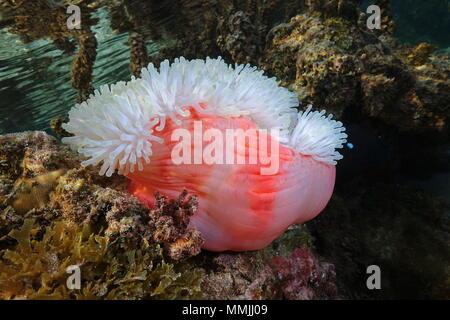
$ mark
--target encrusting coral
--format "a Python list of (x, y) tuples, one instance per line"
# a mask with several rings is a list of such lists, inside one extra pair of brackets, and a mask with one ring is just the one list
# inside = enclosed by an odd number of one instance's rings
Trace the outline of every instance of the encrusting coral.
[(153, 239), (158, 243), (164, 244), (169, 255), (173, 259), (178, 260), (199, 254), (203, 243), (203, 240), (199, 231), (193, 228), (188, 228), (190, 218), (196, 212), (198, 204), (197, 196), (191, 196), (186, 200), (187, 192), (185, 189), (176, 200), (172, 199), (168, 203), (167, 198), (157, 193), (155, 195), (155, 208), (151, 210), (149, 215), (151, 219), (150, 225), (153, 232)]
[(100, 187), (94, 183), (94, 177), (84, 169), (72, 169), (60, 178), (49, 202), (48, 208), (58, 211), (66, 222), (73, 225), (90, 224), (101, 230), (112, 241), (118, 241), (132, 248), (138, 248), (143, 238), (151, 244), (160, 244), (168, 256), (175, 260), (185, 259), (199, 253), (203, 241), (199, 232), (194, 229), (187, 228), (189, 217), (196, 211), (196, 204), (195, 197), (186, 198), (186, 192), (182, 193), (178, 199), (170, 201), (157, 195), (156, 199), (157, 206), (153, 209), (149, 210), (133, 198), (122, 192), (112, 189), (113, 184), (108, 184), (109, 188)]
[(333, 265), (318, 259), (311, 243), (312, 239), (305, 227), (299, 225), (292, 228), (268, 247), (259, 251), (240, 253), (223, 253), (216, 256), (199, 256), (195, 258), (197, 265), (208, 266), (201, 286), (203, 291), (212, 299), (247, 299), (251, 300), (268, 299), (288, 299), (301, 300), (324, 299), (335, 299), (340, 298), (335, 282), (335, 273)]
[[(79, 166), (79, 160), (63, 146), (57, 144), (55, 139), (41, 132), (25, 132), (1, 137), (2, 147), (0, 154), (3, 158), (2, 182), (11, 181), (11, 186), (4, 185), (2, 192), (2, 226), (0, 234), (0, 296), (4, 299), (45, 299), (49, 298), (104, 299), (189, 298), (200, 297), (199, 285), (203, 271), (186, 263), (180, 264), (173, 262), (199, 253), (202, 238), (195, 230), (186, 230), (186, 219), (195, 212), (195, 198), (186, 199), (184, 192), (177, 201), (168, 202), (160, 197), (153, 214), (134, 199), (119, 191), (97, 185), (85, 169), (67, 169)], [(78, 265), (82, 273), (82, 290), (69, 291), (66, 286), (68, 265)], [(167, 230), (159, 221), (166, 217), (176, 220), (172, 225), (170, 237), (155, 236)], [(38, 201), (29, 201), (30, 197), (40, 197)], [(109, 186), (115, 186), (114, 181), (108, 181)], [(49, 169), (58, 169), (46, 173)], [(36, 193), (35, 188), (42, 188)]]

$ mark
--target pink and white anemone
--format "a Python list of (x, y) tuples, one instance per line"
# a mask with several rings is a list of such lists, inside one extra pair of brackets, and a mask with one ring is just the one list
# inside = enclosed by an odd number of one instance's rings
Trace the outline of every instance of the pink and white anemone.
[[(161, 63), (159, 71), (151, 64), (141, 72), (141, 78), (102, 87), (86, 101), (75, 106), (69, 113), (70, 121), (62, 127), (75, 136), (62, 139), (87, 158), (82, 166), (102, 164), (99, 174), (110, 176), (117, 170), (131, 180), (129, 191), (148, 206), (153, 204), (153, 193), (157, 191), (170, 197), (175, 197), (184, 189), (199, 196), (200, 204), (190, 223), (200, 231), (205, 240), (204, 248), (213, 251), (233, 250), (237, 251), (262, 249), (280, 235), (291, 225), (312, 219), (324, 209), (332, 194), (335, 181), (335, 164), (342, 156), (335, 150), (342, 147), (347, 137), (342, 123), (331, 119), (331, 115), (325, 116), (325, 111), (297, 111), (298, 101), (295, 94), (277, 84), (275, 79), (264, 76), (262, 71), (248, 65), (229, 66), (222, 59), (190, 60), (179, 58), (170, 65), (167, 60)], [(212, 129), (224, 136), (229, 129), (254, 129), (247, 138), (265, 138), (269, 146), (277, 145), (270, 156), (279, 160), (278, 170), (273, 174), (263, 174), (261, 169), (268, 165), (261, 162), (253, 163), (173, 163), (173, 151), (178, 142), (173, 140), (173, 132), (181, 128), (195, 136), (195, 121), (201, 121), (203, 130)], [(262, 146), (246, 143), (242, 148), (232, 149), (236, 156), (257, 151)], [(201, 153), (207, 142), (189, 146), (191, 154)]]

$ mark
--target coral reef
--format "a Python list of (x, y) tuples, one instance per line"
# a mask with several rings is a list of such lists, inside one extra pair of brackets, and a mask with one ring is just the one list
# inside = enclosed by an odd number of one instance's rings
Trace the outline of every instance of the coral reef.
[[(170, 60), (182, 55), (187, 58), (222, 57), (228, 62), (251, 63), (282, 79), (284, 84), (297, 91), (301, 101), (331, 108), (334, 114), (341, 115), (350, 107), (357, 106), (365, 116), (379, 120), (402, 131), (427, 132), (438, 132), (448, 137), (449, 95), (450, 82), (447, 71), (450, 67), (448, 57), (427, 50), (410, 48), (399, 44), (391, 37), (395, 30), (392, 12), (401, 12), (399, 24), (404, 25), (407, 17), (416, 17), (421, 9), (430, 11), (437, 4), (441, 9), (439, 19), (433, 22), (443, 30), (448, 22), (445, 1), (433, 1), (434, 5), (413, 0), (401, 4), (383, 0), (374, 1), (382, 8), (382, 29), (370, 31), (365, 26), (367, 15), (359, 10), (360, 0), (325, 0), (219, 1), (130, 1), (126, 0), (104, 1), (63, 1), (57, 4), (45, 0), (33, 1), (2, 1), (1, 11), (3, 18), (0, 24), (10, 32), (20, 35), (24, 42), (50, 37), (57, 47), (68, 53), (73, 51), (73, 38), (79, 47), (72, 66), (72, 85), (79, 93), (78, 102), (86, 99), (92, 91), (92, 72), (96, 54), (96, 40), (90, 28), (98, 22), (90, 16), (100, 7), (109, 10), (111, 28), (117, 32), (129, 34), (131, 73), (139, 77), (139, 70), (150, 62), (157, 65), (166, 58)], [(65, 7), (70, 4), (80, 5), (83, 21), (81, 29), (67, 30)], [(152, 41), (160, 50), (149, 55), (146, 46), (146, 41)]]
[[(449, 298), (449, 224), (444, 203), (435, 197), (382, 179), (403, 167), (415, 175), (429, 175), (436, 170), (436, 154), (429, 150), (449, 142), (450, 89), (448, 52), (435, 50), (435, 45), (448, 47), (449, 14), (447, 0), (373, 1), (382, 7), (382, 29), (370, 31), (365, 26), (367, 15), (359, 10), (357, 0), (135, 1), (1, 1), (0, 27), (20, 36), (23, 42), (47, 39), (66, 54), (74, 54), (72, 81), (81, 101), (91, 93), (93, 64), (96, 56), (96, 42), (91, 29), (97, 22), (90, 16), (100, 6), (108, 10), (112, 28), (117, 32), (129, 34), (131, 74), (137, 75), (143, 65), (177, 57), (198, 58), (222, 56), (227, 62), (250, 63), (281, 79), (283, 85), (295, 91), (303, 104), (311, 103), (329, 109), (340, 119), (356, 119), (357, 125), (368, 127), (374, 137), (389, 140), (389, 156), (369, 149), (365, 158), (387, 157), (382, 168), (365, 167), (341, 183), (326, 212), (306, 226), (296, 226), (263, 251), (242, 253), (198, 253), (202, 235), (186, 228), (186, 222), (196, 204), (195, 198), (187, 199), (187, 194), (171, 201), (157, 196), (157, 206), (149, 211), (126, 193), (126, 181), (116, 175), (108, 179), (97, 176), (98, 169), (80, 169), (80, 158), (42, 132), (28, 132), (0, 137), (0, 294), (2, 298), (167, 298), (200, 297), (224, 299), (277, 298)], [(65, 260), (70, 254), (86, 273), (81, 291), (68, 292), (65, 286)], [(366, 287), (366, 267), (371, 264), (381, 265), (383, 290), (369, 292)], [(82, 29), (67, 30), (65, 8), (70, 2), (82, 7)], [(61, 129), (62, 118), (51, 126), (61, 138), (69, 135)], [(147, 40), (159, 46), (159, 52), (147, 52)], [(73, 248), (60, 237), (63, 233), (78, 244)], [(399, 43), (392, 35), (411, 42), (412, 46)], [(336, 267), (317, 258), (317, 251)], [(96, 272), (106, 269), (108, 273), (99, 279)], [(308, 229), (313, 231), (315, 250)], [(351, 162), (340, 166), (362, 166)], [(371, 144), (366, 138), (361, 144)], [(350, 136), (351, 142), (359, 138)]]
[[(295, 226), (268, 248), (256, 252), (215, 254), (199, 251), (203, 241), (198, 230), (188, 228), (189, 218), (194, 214), (198, 204), (197, 197), (183, 191), (177, 199), (170, 199), (155, 193), (156, 203), (150, 210), (126, 192), (127, 181), (119, 176), (108, 178), (99, 176), (96, 172), (99, 168), (85, 169), (80, 167), (81, 158), (70, 151), (54, 138), (42, 132), (25, 132), (0, 136), (1, 179), (0, 234), (0, 298), (5, 299), (178, 299), (191, 298), (214, 299), (220, 298), (253, 299), (308, 299), (337, 297), (333, 266), (320, 260), (314, 253), (311, 237), (305, 227)], [(70, 274), (66, 270), (69, 265), (79, 265), (81, 273), (81, 289), (69, 290), (65, 283)]]
[(321, 299), (333, 299), (340, 298), (335, 283), (335, 274), (333, 265), (320, 261), (312, 252), (311, 237), (305, 227), (297, 226), (287, 232), (268, 247), (261, 251), (242, 253), (224, 253), (212, 256), (196, 257), (204, 260), (197, 264), (208, 266), (202, 286), (202, 290), (212, 299), (298, 299), (302, 300)]
[(449, 104), (450, 80), (446, 71), (450, 68), (449, 58), (441, 55), (432, 55), (429, 50), (424, 51), (429, 55), (424, 55), (421, 50), (413, 49), (413, 54), (404, 54), (411, 49), (402, 46), (386, 36), (380, 37), (361, 28), (354, 21), (341, 17), (328, 17), (320, 11), (313, 11), (296, 16), (289, 23), (280, 25), (272, 30), (273, 37), (265, 53), (263, 65), (269, 72), (282, 79), (285, 85), (295, 90), (302, 102), (325, 106), (338, 116), (342, 116), (347, 109), (355, 106), (367, 117), (375, 119), (404, 131), (415, 132), (438, 132), (444, 137), (448, 137), (448, 121), (450, 114)]
[[(34, 224), (33, 219), (27, 219), (19, 230), (12, 231), (9, 236), (18, 242), (12, 249), (7, 249), (0, 252), (0, 298), (5, 299), (155, 299), (195, 298), (201, 296), (200, 287), (202, 269), (189, 268), (185, 264), (182, 269), (164, 261), (161, 249), (150, 246), (145, 242), (136, 250), (121, 247), (119, 243), (111, 243), (109, 238), (90, 232), (87, 226), (66, 225), (65, 221), (58, 221), (48, 228), (41, 239), (33, 240)], [(82, 280), (80, 289), (68, 289), (66, 283), (68, 276), (66, 269), (70, 266), (78, 266)]]
[[(185, 200), (186, 194), (182, 193), (179, 199), (170, 202), (158, 197), (158, 207), (151, 212), (132, 197), (123, 192), (125, 181), (119, 178), (100, 181), (97, 174), (78, 167), (80, 160), (53, 138), (42, 132), (26, 132), (1, 136), (2, 146), (2, 203), (0, 245), (0, 291), (2, 298), (53, 299), (58, 298), (97, 299), (195, 298), (202, 296), (199, 287), (203, 270), (185, 263), (173, 262), (200, 253), (201, 237), (195, 230), (186, 230), (188, 219), (195, 212), (196, 204), (195, 196)], [(79, 265), (82, 271), (83, 284), (81, 290), (68, 292), (65, 282), (67, 278), (66, 268), (70, 265)], [(171, 234), (165, 237), (160, 234), (170, 231), (161, 222), (165, 217), (168, 224), (172, 220)]]

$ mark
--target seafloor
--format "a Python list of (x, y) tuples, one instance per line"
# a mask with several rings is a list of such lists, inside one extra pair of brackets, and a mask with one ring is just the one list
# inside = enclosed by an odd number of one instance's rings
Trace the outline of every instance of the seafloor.
[[(156, 194), (157, 204), (151, 211), (126, 192), (127, 180), (119, 176), (108, 178), (97, 176), (98, 168), (81, 168), (80, 158), (58, 140), (68, 134), (60, 127), (66, 118), (53, 119), (51, 127), (56, 138), (40, 130), (0, 135), (0, 299), (189, 299), (393, 299), (450, 299), (450, 228), (449, 183), (450, 62), (447, 50), (437, 47), (447, 43), (450, 20), (448, 1), (373, 1), (382, 8), (382, 29), (370, 31), (366, 26), (367, 15), (361, 11), (361, 0), (188, 1), (75, 1), (82, 8), (82, 29), (66, 29), (66, 7), (73, 1), (0, 1), (0, 26), (26, 43), (47, 39), (72, 58), (71, 85), (78, 94), (77, 101), (84, 101), (93, 90), (93, 70), (97, 54), (97, 41), (93, 29), (98, 22), (92, 15), (100, 8), (108, 11), (111, 28), (118, 33), (128, 35), (130, 74), (138, 76), (140, 69), (148, 64), (183, 56), (187, 58), (223, 57), (227, 62), (248, 63), (257, 66), (297, 93), (303, 106), (310, 103), (325, 108), (346, 124), (351, 142), (338, 169), (337, 184), (333, 197), (324, 212), (308, 223), (291, 227), (284, 235), (264, 250), (240, 253), (214, 253), (201, 251), (201, 233), (187, 227), (191, 215), (195, 212), (199, 199), (180, 190), (179, 199), (167, 199)], [(413, 44), (424, 25), (406, 27), (417, 12), (437, 12), (430, 33)], [(66, 268), (70, 265), (83, 265), (82, 290), (68, 290)], [(375, 264), (383, 271), (382, 290), (368, 290), (366, 267)], [(410, 10), (395, 22), (391, 8)], [(157, 53), (149, 53), (146, 44), (149, 40), (160, 44)]]

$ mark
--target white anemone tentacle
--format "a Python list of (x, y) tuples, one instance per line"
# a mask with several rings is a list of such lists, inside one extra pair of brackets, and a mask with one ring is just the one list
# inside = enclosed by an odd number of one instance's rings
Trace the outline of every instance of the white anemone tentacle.
[(141, 78), (137, 79), (132, 76), (131, 81), (102, 86), (91, 95), (87, 101), (76, 105), (69, 113), (69, 122), (63, 125), (64, 129), (74, 136), (62, 139), (88, 158), (82, 166), (102, 164), (99, 174), (112, 175), (117, 168), (120, 175), (143, 169), (144, 163), (150, 163), (152, 152), (152, 142), (164, 143), (157, 133), (163, 130), (168, 119), (179, 125), (182, 118), (189, 117), (190, 113), (188, 107), (217, 116), (234, 117), (245, 115), (251, 117), (261, 129), (279, 129), (279, 142), (291, 145), (298, 152), (311, 155), (319, 161), (334, 164), (340, 155), (334, 149), (342, 147), (345, 136), (342, 124), (315, 112), (297, 113), (298, 100), (296, 94), (278, 85), (276, 79), (264, 76), (262, 71), (248, 65), (228, 65), (222, 59), (188, 60), (181, 57), (170, 64), (168, 60), (163, 61), (158, 71), (152, 63), (141, 71)]
[(292, 132), (289, 143), (292, 148), (303, 155), (311, 155), (315, 160), (334, 165), (343, 157), (336, 149), (342, 148), (344, 143), (346, 143), (347, 134), (343, 132), (346, 130), (341, 121), (332, 120), (333, 114), (325, 115), (325, 110), (320, 111), (311, 111), (312, 106), (308, 106), (306, 111), (298, 113), (298, 121), (296, 126)]

